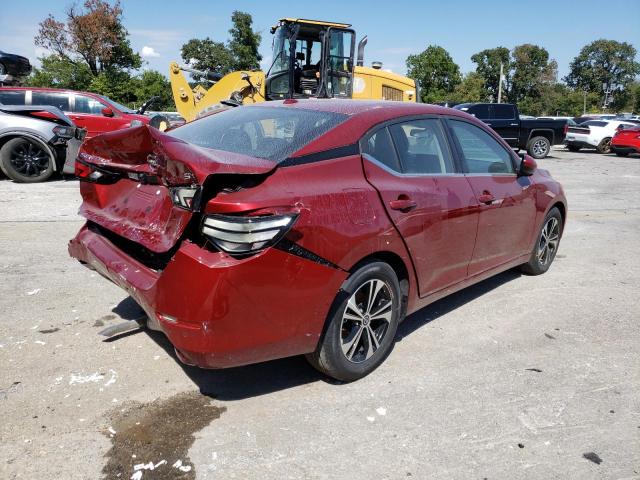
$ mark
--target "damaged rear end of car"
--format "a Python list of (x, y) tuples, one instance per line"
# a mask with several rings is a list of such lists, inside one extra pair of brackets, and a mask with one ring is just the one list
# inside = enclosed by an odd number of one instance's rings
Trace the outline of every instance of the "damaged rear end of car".
[[(148, 315), (147, 327), (166, 333), (182, 362), (208, 368), (220, 368), (246, 364), (314, 351), (327, 312), (317, 308), (310, 300), (326, 294), (327, 284), (336, 290), (345, 277), (344, 272), (273, 247), (285, 238), (306, 213), (294, 203), (269, 200), (269, 191), (281, 190), (275, 185), (268, 185), (278, 168), (267, 146), (249, 151), (233, 146), (246, 138), (227, 138), (227, 144), (214, 145), (191, 136), (187, 125), (168, 134), (143, 126), (102, 135), (86, 142), (78, 158), (76, 171), (83, 200), (80, 213), (88, 221), (69, 245), (69, 254), (121, 287), (139, 303)], [(250, 201), (231, 202), (234, 192), (255, 192)], [(247, 155), (255, 150), (264, 157)], [(290, 151), (278, 151), (278, 157)], [(300, 278), (306, 279), (300, 289)]]

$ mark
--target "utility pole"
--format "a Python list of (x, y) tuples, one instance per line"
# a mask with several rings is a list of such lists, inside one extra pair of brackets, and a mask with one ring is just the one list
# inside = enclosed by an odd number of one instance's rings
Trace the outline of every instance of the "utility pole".
[(586, 114), (586, 107), (587, 91), (588, 90), (584, 89), (583, 94), (583, 116), (587, 115)]
[(498, 98), (497, 103), (501, 103), (502, 90), (503, 74), (503, 64), (501, 61), (500, 66), (500, 70), (499, 85)]

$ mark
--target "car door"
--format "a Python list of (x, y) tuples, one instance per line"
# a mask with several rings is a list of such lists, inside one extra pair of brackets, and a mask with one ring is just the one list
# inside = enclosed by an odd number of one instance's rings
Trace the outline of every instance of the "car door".
[(512, 147), (517, 147), (519, 142), (519, 127), (520, 125), (519, 118), (516, 118), (514, 106), (509, 104), (492, 104), (490, 107), (490, 120), (486, 122), (496, 132)]
[(536, 214), (535, 193), (529, 177), (516, 175), (516, 158), (514, 153), (503, 145), (495, 136), (476, 125), (461, 119), (449, 119), (447, 122), (467, 180), (473, 190), (477, 204), (480, 208), (476, 243), (469, 269), (469, 276), (477, 274), (507, 262), (527, 252), (532, 237)]
[(365, 177), (378, 191), (389, 217), (404, 240), (411, 257), (418, 276), (419, 294), (423, 296), (459, 282), (467, 277), (467, 268), (472, 256), (478, 220), (478, 210), (473, 192), (465, 177), (458, 172), (440, 119), (433, 117), (408, 120), (383, 126), (364, 137), (361, 144)]
[[(108, 105), (89, 95), (74, 94), (74, 100), (72, 104), (72, 111), (69, 115), (76, 125), (87, 130), (87, 139), (105, 132), (116, 130), (121, 128), (122, 120), (114, 110)], [(102, 112), (103, 108), (108, 108), (112, 110), (113, 116), (105, 116)]]

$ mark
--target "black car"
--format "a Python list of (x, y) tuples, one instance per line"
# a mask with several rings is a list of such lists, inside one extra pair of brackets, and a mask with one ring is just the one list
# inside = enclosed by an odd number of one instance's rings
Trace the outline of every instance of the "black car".
[(517, 106), (513, 104), (473, 103), (462, 103), (452, 108), (461, 110), (473, 115), (490, 126), (514, 149), (525, 149), (529, 155), (537, 159), (542, 159), (548, 155), (552, 145), (562, 144), (564, 140), (566, 120), (553, 120), (525, 119), (520, 117)]
[(17, 55), (4, 52), (0, 50), (0, 84), (10, 84), (22, 77), (29, 75), (31, 73), (32, 67), (28, 58)]

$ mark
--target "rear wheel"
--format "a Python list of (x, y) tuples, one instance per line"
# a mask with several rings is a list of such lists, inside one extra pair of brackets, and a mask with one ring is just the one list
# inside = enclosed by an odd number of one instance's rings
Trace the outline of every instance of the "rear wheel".
[(531, 156), (536, 159), (542, 159), (546, 157), (550, 151), (551, 146), (550, 141), (546, 137), (540, 136), (535, 137), (531, 138), (527, 145), (527, 153)]
[(611, 152), (611, 137), (607, 137), (603, 139), (602, 140), (596, 148), (599, 153), (606, 154)]
[(567, 149), (572, 152), (579, 152), (581, 149), (581, 147), (576, 145), (567, 145)]
[(21, 137), (10, 140), (4, 144), (0, 150), (0, 167), (6, 176), (17, 182), (26, 183), (32, 183), (44, 181), (50, 178), (54, 170), (54, 159), (49, 151), (41, 144), (33, 140)]
[(392, 349), (397, 328), (402, 315), (402, 302), (400, 286), (394, 270), (386, 263), (374, 261), (361, 266), (347, 279), (338, 293), (329, 315), (326, 331), (315, 352), (306, 356), (308, 361), (316, 368), (327, 375), (341, 381), (353, 381), (368, 375), (383, 362)]
[(548, 213), (541, 229), (539, 233), (538, 238), (530, 257), (529, 261), (521, 266), (521, 271), (530, 275), (538, 275), (544, 273), (548, 270), (556, 255), (563, 230), (562, 216), (558, 208), (554, 207)]

